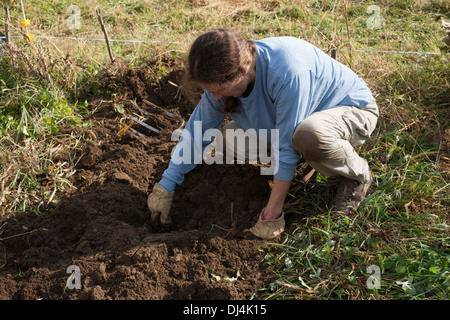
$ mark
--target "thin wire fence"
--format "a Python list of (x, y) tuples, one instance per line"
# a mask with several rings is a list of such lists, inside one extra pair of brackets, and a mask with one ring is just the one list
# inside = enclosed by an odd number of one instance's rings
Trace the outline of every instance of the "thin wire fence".
[[(354, 49), (351, 51), (358, 52), (380, 53), (395, 54), (406, 54), (429, 55), (450, 55), (450, 53), (441, 52), (421, 51), (406, 51), (384, 50), (362, 49)], [(109, 39), (110, 43), (111, 42), (135, 43), (162, 44), (190, 45), (190, 42), (167, 41), (159, 40), (144, 40), (122, 39)], [(74, 37), (68, 37), (46, 36), (40, 36), (38, 35), (34, 37), (36, 38), (54, 40), (66, 40), (89, 41), (106, 42), (105, 38), (96, 38)], [(19, 36), (11, 36), (11, 38), (22, 38)], [(0, 39), (6, 39), (6, 36), (0, 36)]]
[[(165, 44), (186, 45), (190, 45), (190, 42), (167, 41), (161, 40), (148, 40), (126, 39), (111, 39), (105, 35), (105, 38), (72, 37), (64, 36), (52, 36), (36, 35), (31, 38), (35, 38), (61, 41), (62, 40), (87, 41), (102, 42), (106, 42), (109, 48), (108, 42), (113, 42), (149, 44)], [(365, 49), (358, 49), (352, 48), (353, 52), (379, 53), (390, 54), (404, 54), (427, 55), (450, 55), (450, 53), (443, 52), (421, 51), (403, 51), (387, 50)], [(23, 0), (20, 0), (21, 5), (22, 15), (25, 22), (26, 16), (23, 3)], [(5, 42), (7, 38), (6, 36), (0, 33), (0, 49), (2, 49), (2, 41)], [(25, 36), (27, 35), (28, 25), (24, 29)], [(10, 38), (21, 38), (21, 36), (10, 36)], [(5, 51), (0, 51), (0, 55), (8, 53)]]

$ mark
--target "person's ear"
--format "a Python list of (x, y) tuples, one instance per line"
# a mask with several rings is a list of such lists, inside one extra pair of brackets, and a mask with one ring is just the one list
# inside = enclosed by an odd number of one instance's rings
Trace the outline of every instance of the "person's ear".
[(242, 75), (246, 75), (249, 69), (248, 67), (240, 67), (239, 70)]

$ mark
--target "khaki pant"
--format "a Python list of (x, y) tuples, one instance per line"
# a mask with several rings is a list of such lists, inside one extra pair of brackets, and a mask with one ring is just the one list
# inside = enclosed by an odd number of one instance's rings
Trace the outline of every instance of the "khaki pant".
[(379, 114), (378, 108), (374, 98), (364, 109), (349, 106), (338, 107), (314, 113), (303, 121), (296, 129), (293, 137), (294, 147), (296, 150), (310, 166), (320, 173), (326, 176), (343, 176), (364, 183), (370, 181), (370, 170), (367, 161), (356, 153), (354, 147), (361, 145), (368, 139), (375, 128)]
[[(325, 176), (343, 176), (364, 183), (370, 181), (370, 170), (367, 161), (358, 155), (353, 147), (361, 145), (369, 138), (376, 126), (379, 112), (375, 99), (372, 99), (364, 109), (348, 106), (338, 107), (314, 113), (303, 121), (296, 129), (293, 136), (294, 148), (312, 168)], [(247, 147), (239, 149), (233, 144), (235, 150), (230, 150), (225, 138), (225, 129), (242, 129), (232, 120), (222, 128), (223, 140), (218, 142), (222, 150), (233, 153), (236, 158), (254, 159), (257, 155), (250, 155)], [(247, 139), (253, 140), (253, 144), (256, 145), (256, 137), (251, 137), (247, 135)], [(270, 145), (268, 145), (269, 151), (270, 155)]]

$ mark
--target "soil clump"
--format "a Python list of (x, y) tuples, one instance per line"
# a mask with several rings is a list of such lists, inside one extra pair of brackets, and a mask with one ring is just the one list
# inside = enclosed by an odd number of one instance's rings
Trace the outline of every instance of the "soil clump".
[[(182, 120), (187, 121), (196, 104), (183, 95), (177, 85), (182, 80), (183, 72), (176, 69), (156, 83), (146, 69), (127, 69), (119, 74), (106, 74), (102, 80), (102, 92), (118, 92), (114, 99), (98, 96), (92, 99), (89, 104), (92, 112), (87, 115), (93, 126), (89, 128), (78, 128), (86, 137), (86, 145), (74, 156), (76, 173), (71, 177), (72, 190), (58, 197), (58, 204), (39, 214), (30, 212), (16, 213), (4, 221), (0, 229), (0, 299), (248, 299), (270, 283), (270, 275), (260, 266), (265, 254), (258, 248), (264, 241), (242, 236), (242, 230), (251, 226), (267, 201), (270, 190), (270, 177), (260, 175), (260, 168), (254, 165), (200, 165), (187, 175), (182, 186), (177, 187), (171, 213), (173, 223), (169, 230), (162, 230), (150, 225), (147, 197), (167, 166), (176, 141), (171, 141), (171, 132)], [(165, 134), (160, 134), (144, 128), (124, 116), (124, 112), (139, 117)], [(73, 289), (77, 281), (76, 277), (70, 278), (70, 266), (79, 267), (80, 289)], [(171, 122), (172, 127), (166, 127), (152, 117)], [(165, 110), (177, 117), (168, 117)], [(137, 135), (133, 130), (140, 132), (147, 137)], [(118, 112), (118, 104), (124, 111)]]

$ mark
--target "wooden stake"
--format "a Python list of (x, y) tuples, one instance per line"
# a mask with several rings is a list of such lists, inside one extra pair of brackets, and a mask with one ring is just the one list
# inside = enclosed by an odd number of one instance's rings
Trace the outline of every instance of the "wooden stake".
[(103, 21), (101, 13), (101, 9), (97, 9), (96, 11), (101, 27), (105, 37), (106, 43), (108, 50), (110, 58), (113, 64), (115, 61), (111, 48), (109, 39), (107, 31)]
[(9, 45), (10, 41), (9, 24), (10, 23), (9, 8), (6, 4), (4, 7), (5, 11), (5, 35), (6, 39), (5, 39), (7, 44)]
[(352, 49), (350, 33), (349, 25), (348, 14), (347, 10), (348, 0), (344, 0), (344, 14), (346, 25), (348, 42), (349, 50), (349, 59), (350, 57), (349, 65), (351, 69), (353, 68), (353, 64)]
[(336, 59), (337, 48), (336, 50), (335, 48), (331, 50), (331, 57), (334, 59)]

